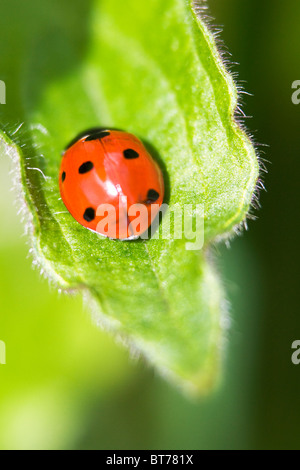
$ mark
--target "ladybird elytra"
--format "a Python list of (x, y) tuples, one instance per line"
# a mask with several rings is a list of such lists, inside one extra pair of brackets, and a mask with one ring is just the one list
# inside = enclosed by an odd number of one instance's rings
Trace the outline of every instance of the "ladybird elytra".
[(96, 130), (73, 141), (63, 154), (59, 175), (59, 186), (62, 199), (66, 207), (75, 220), (88, 229), (110, 238), (124, 240), (129, 240), (137, 238), (147, 230), (157, 215), (164, 198), (164, 182), (162, 172), (159, 166), (139, 139), (130, 133), (113, 130)]

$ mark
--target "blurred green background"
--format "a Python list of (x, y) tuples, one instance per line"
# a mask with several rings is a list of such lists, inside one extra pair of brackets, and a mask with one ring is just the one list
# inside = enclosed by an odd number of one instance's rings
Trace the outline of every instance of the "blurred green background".
[[(299, 31), (300, 5), (299, 0), (263, 0), (210, 0), (209, 5), (216, 24), (225, 27), (221, 36), (232, 55), (231, 61), (241, 64), (233, 66), (244, 86), (254, 97), (244, 96), (244, 112), (252, 118), (246, 122), (257, 143), (269, 144), (269, 148), (261, 147), (263, 157), (271, 161), (265, 181), (268, 192), (261, 194), (262, 209), (257, 213), (258, 221), (249, 223), (250, 231), (234, 241), (229, 250), (220, 246), (216, 247), (217, 263), (223, 273), (231, 307), (232, 326), (230, 331), (222, 385), (213, 395), (198, 402), (189, 401), (140, 361), (133, 361), (127, 352), (93, 324), (79, 297), (69, 298), (54, 291), (32, 266), (22, 227), (15, 207), (11, 181), (7, 176), (12, 165), (7, 159), (0, 159), (0, 340), (6, 341), (7, 365), (0, 365), (0, 449), (179, 449), (300, 448), (298, 425), (300, 421), (300, 368), (291, 363), (291, 343), (300, 337), (299, 281), (300, 277), (300, 252), (298, 245), (299, 223), (298, 172), (300, 168), (300, 108), (291, 103), (291, 82), (300, 79)], [(4, 49), (12, 53), (15, 48), (12, 22), (1, 35), (1, 42), (10, 41), (11, 46)]]

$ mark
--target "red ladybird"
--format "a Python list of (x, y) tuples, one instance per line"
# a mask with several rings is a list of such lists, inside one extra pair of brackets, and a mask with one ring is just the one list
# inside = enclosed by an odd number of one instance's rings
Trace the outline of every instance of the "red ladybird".
[(130, 239), (136, 238), (145, 232), (151, 224), (158, 213), (164, 197), (164, 185), (162, 173), (158, 165), (153, 159), (139, 139), (133, 135), (122, 131), (98, 130), (86, 135), (70, 145), (63, 155), (59, 177), (60, 190), (63, 202), (71, 214), (80, 224), (89, 229), (111, 238)]

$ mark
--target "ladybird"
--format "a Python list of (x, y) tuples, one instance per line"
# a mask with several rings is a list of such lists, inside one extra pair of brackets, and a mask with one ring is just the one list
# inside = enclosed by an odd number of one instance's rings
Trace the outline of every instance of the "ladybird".
[(138, 138), (126, 132), (114, 130), (95, 130), (75, 140), (69, 145), (63, 154), (59, 175), (59, 182), (61, 197), (67, 209), (77, 222), (92, 231), (113, 239), (129, 240), (137, 238), (147, 231), (158, 213), (164, 198), (164, 183), (161, 169)]

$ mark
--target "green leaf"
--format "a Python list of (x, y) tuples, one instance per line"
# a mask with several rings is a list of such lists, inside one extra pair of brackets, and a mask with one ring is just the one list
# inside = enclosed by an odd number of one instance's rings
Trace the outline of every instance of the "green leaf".
[[(212, 242), (228, 236), (246, 218), (258, 177), (258, 164), (252, 144), (233, 118), (237, 103), (237, 91), (218, 54), (213, 36), (190, 3), (184, 0), (149, 0), (146, 5), (139, 0), (98, 0), (82, 8), (82, 2), (46, 1), (42, 4), (32, 0), (14, 10), (14, 0), (5, 5), (6, 16), (2, 14), (0, 22), (1, 45), (5, 44), (3, 64), (8, 77), (7, 88), (12, 87), (2, 120), (10, 124), (1, 138), (1, 152), (12, 155), (21, 179), (23, 196), (26, 202), (26, 220), (32, 237), (34, 254), (43, 271), (63, 289), (83, 290), (95, 313), (97, 320), (123, 340), (135, 351), (141, 352), (159, 371), (189, 392), (202, 393), (209, 391), (218, 379), (222, 360), (227, 311), (222, 285), (212, 264), (209, 247)], [(160, 162), (164, 173), (170, 211), (189, 203), (204, 208), (204, 246), (202, 250), (186, 250), (187, 235), (181, 239), (154, 237), (149, 240), (130, 242), (103, 239), (80, 226), (66, 210), (60, 198), (58, 176), (62, 150), (77, 133), (94, 126), (123, 129), (135, 134), (146, 143)], [(14, 15), (16, 37), (14, 42), (20, 48), (19, 59), (16, 63), (9, 37), (8, 13)], [(164, 216), (161, 226), (162, 231), (174, 228), (174, 220)], [(18, 120), (25, 123), (18, 131), (10, 125)]]

